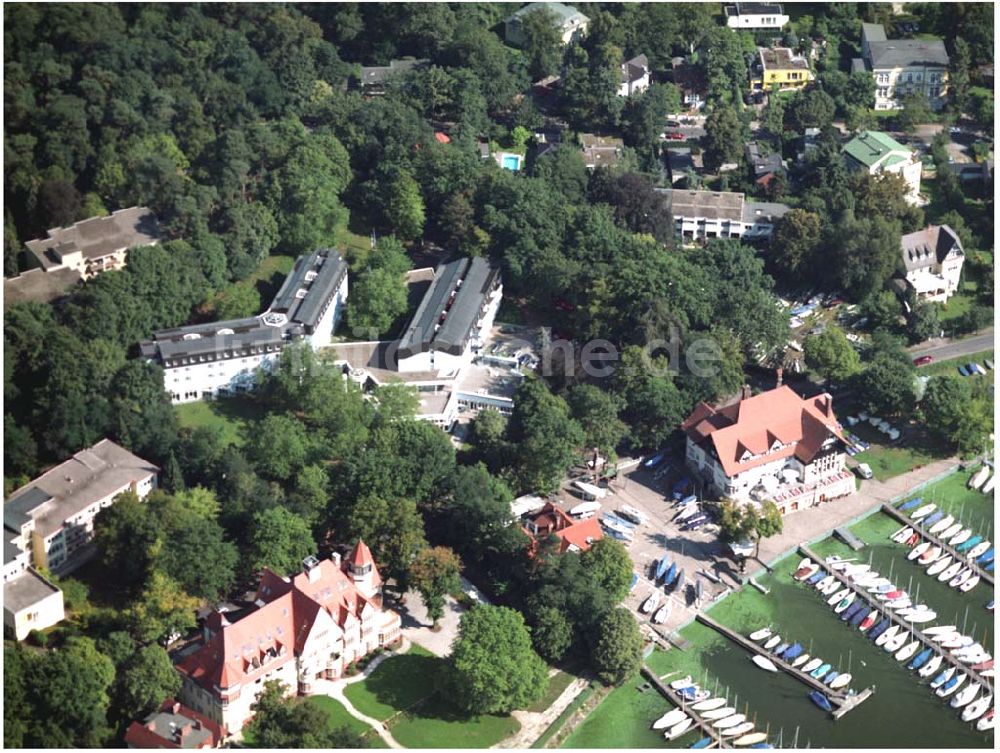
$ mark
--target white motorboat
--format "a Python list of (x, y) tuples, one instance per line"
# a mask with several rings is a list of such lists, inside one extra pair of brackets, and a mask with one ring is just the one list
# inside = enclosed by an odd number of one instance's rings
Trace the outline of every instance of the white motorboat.
[(695, 703), (691, 707), (691, 709), (697, 711), (709, 711), (723, 707), (727, 703), (727, 699), (722, 697), (717, 697)]
[(973, 638), (959, 634), (955, 636), (952, 636), (947, 640), (941, 642), (942, 647), (951, 651), (959, 650), (962, 648), (970, 646), (975, 642)]
[(947, 555), (930, 566), (927, 570), (927, 574), (930, 576), (937, 576), (951, 564), (952, 560), (951, 555)]
[(989, 709), (993, 699), (993, 694), (988, 694), (969, 704), (963, 711), (961, 717), (964, 722), (969, 722), (974, 721), (983, 715)]
[(894, 657), (897, 661), (902, 662), (907, 660), (914, 655), (921, 644), (916, 639), (898, 651)]
[(834, 612), (839, 615), (852, 605), (856, 598), (856, 594), (852, 591), (841, 601), (834, 608)]
[(977, 684), (973, 684), (956, 693), (949, 705), (953, 708), (961, 708), (972, 702), (979, 693), (982, 688)]
[(709, 720), (713, 720), (722, 719), (730, 716), (735, 713), (736, 709), (733, 707), (726, 707), (724, 708), (711, 710), (701, 714), (702, 718)]
[(661, 592), (658, 590), (654, 590), (647, 598), (640, 607), (640, 611), (645, 614), (648, 614), (654, 611), (659, 605), (661, 596)]
[(910, 623), (918, 624), (930, 621), (937, 618), (937, 614), (935, 611), (927, 609), (912, 615), (906, 618)]
[(658, 609), (652, 618), (652, 622), (655, 624), (663, 624), (669, 617), (671, 610), (671, 605), (669, 601)]
[(893, 587), (892, 583), (888, 578), (882, 577), (871, 583), (868, 583), (865, 587), (869, 593), (879, 592), (886, 587)]
[(771, 660), (766, 657), (759, 655), (754, 655), (751, 660), (760, 668), (770, 672), (777, 672), (778, 668)]
[(743, 722), (743, 723), (731, 728), (722, 730), (720, 734), (724, 737), (732, 737), (741, 736), (748, 733), (753, 730), (755, 726), (753, 722)]
[(754, 632), (749, 635), (749, 638), (754, 641), (759, 641), (771, 636), (772, 632), (768, 626), (767, 628), (763, 628)]
[(770, 650), (777, 646), (781, 643), (781, 635), (775, 635), (770, 638), (764, 643), (764, 648)]
[(851, 681), (853, 679), (851, 673), (845, 673), (837, 676), (834, 680), (830, 682), (829, 687), (832, 689), (838, 689), (847, 686)]
[(974, 574), (963, 583), (959, 586), (959, 590), (963, 592), (967, 592), (971, 590), (978, 584), (980, 580), (980, 576), (978, 574)]
[(851, 580), (870, 570), (870, 566), (865, 563), (856, 563), (848, 566), (842, 573)]
[(937, 534), (942, 532), (949, 528), (955, 521), (954, 515), (947, 515), (936, 523), (931, 526), (928, 533)]
[(919, 520), (931, 514), (936, 508), (936, 504), (931, 503), (921, 507), (910, 516), (914, 520)]
[(805, 653), (795, 658), (791, 663), (791, 666), (796, 668), (807, 663), (811, 659), (810, 654)]
[(669, 731), (665, 733), (665, 738), (668, 740), (673, 740), (685, 733), (690, 728), (693, 723), (692, 718), (686, 718), (669, 729)]
[(974, 531), (970, 528), (963, 528), (960, 532), (953, 537), (949, 542), (950, 546), (954, 547), (968, 540)]
[(924, 541), (913, 548), (907, 556), (907, 559), (912, 561), (923, 555), (933, 544), (929, 541)]
[(875, 639), (875, 646), (883, 647), (888, 641), (893, 639), (899, 632), (901, 628), (897, 625), (893, 625)]
[(941, 582), (949, 581), (956, 576), (963, 567), (963, 563), (960, 561), (955, 561), (941, 572), (938, 574), (937, 579)]
[(840, 586), (839, 580), (834, 579), (834, 580), (822, 589), (821, 591), (824, 596), (829, 596), (836, 591), (837, 591)]
[(728, 717), (713, 722), (712, 726), (717, 729), (724, 729), (735, 726), (744, 722), (746, 718), (745, 714), (735, 714)]
[(818, 658), (814, 658), (807, 663), (802, 667), (801, 671), (805, 673), (809, 673), (820, 667), (823, 663), (822, 659)]
[(662, 729), (670, 727), (687, 718), (686, 712), (679, 708), (675, 708), (662, 716), (653, 723), (652, 729)]
[(919, 670), (918, 675), (922, 678), (930, 677), (936, 672), (937, 672), (943, 661), (943, 657), (939, 655), (936, 655), (930, 659), (927, 664)]
[(924, 634), (930, 636), (950, 633), (956, 630), (956, 625), (945, 625), (943, 626), (931, 626), (924, 630)]
[(923, 553), (916, 561), (921, 565), (926, 566), (936, 561), (941, 553), (941, 548), (935, 545), (933, 545)]
[(575, 506), (569, 510), (569, 514), (573, 516), (580, 516), (595, 513), (601, 509), (601, 503), (596, 501), (588, 501)]

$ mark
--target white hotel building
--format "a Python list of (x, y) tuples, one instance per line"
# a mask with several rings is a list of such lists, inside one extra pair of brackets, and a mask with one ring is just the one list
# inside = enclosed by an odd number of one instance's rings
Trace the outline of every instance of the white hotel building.
[(141, 354), (150, 361), (160, 364), (164, 370), (164, 385), (173, 403), (181, 403), (246, 391), (254, 387), (258, 369), (271, 367), (287, 344), (303, 340), (315, 348), (328, 345), (344, 308), (348, 294), (347, 265), (336, 251), (324, 250), (299, 258), (268, 309), (255, 317), (155, 331), (152, 340), (140, 343)]

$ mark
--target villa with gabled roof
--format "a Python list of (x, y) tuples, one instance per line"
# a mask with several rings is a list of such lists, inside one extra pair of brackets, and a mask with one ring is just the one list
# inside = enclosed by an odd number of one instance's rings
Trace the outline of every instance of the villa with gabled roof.
[(872, 131), (862, 131), (844, 145), (844, 152), (847, 168), (854, 170), (865, 170), (869, 175), (894, 174), (902, 177), (907, 186), (906, 200), (913, 205), (919, 201), (920, 183), (922, 164), (916, 152), (900, 143), (884, 132)]
[(854, 492), (854, 477), (845, 468), (844, 436), (833, 410), (832, 397), (826, 393), (807, 399), (802, 398), (787, 385), (753, 396), (747, 386), (735, 401), (716, 406), (701, 402), (680, 426), (686, 435), (686, 458), (689, 469), (704, 483), (705, 488), (721, 496), (743, 501), (771, 499), (786, 513)]
[(224, 612), (215, 611), (205, 619), (199, 647), (176, 664), (183, 681), (179, 699), (186, 705), (235, 733), (252, 717), (251, 707), (268, 680), (282, 681), (290, 694), (308, 695), (315, 692), (316, 681), (339, 679), (347, 666), (376, 649), (386, 647), (401, 639), (401, 619), (396, 612), (382, 608), (381, 577), (369, 549), (361, 540), (343, 562), (337, 553), (322, 562), (313, 556), (304, 559), (302, 572), (288, 579), (268, 569), (263, 570), (254, 602), (255, 610), (231, 623)]

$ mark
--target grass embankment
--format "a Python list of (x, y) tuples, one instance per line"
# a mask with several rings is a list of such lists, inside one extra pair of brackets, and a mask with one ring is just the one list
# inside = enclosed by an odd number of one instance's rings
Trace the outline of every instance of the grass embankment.
[[(922, 376), (955, 375), (960, 376), (957, 367), (972, 362), (985, 367), (984, 360), (988, 359), (993, 363), (995, 352), (992, 348), (964, 356), (934, 362), (926, 366), (918, 368), (918, 374)], [(981, 378), (992, 382), (992, 372), (988, 372), (987, 375), (977, 375)]]
[[(948, 454), (944, 449), (933, 446), (928, 438), (922, 436), (921, 441), (914, 442), (911, 428), (901, 440), (894, 444), (886, 444), (889, 438), (866, 422), (861, 422), (847, 429), (862, 439), (871, 443), (871, 448), (854, 456), (856, 462), (869, 464), (876, 479), (883, 481), (931, 462), (940, 457), (944, 457)], [(897, 421), (896, 428), (903, 428)]]
[(517, 731), (520, 725), (514, 717), (489, 715), (471, 716), (457, 709), (436, 690), (441, 685), (437, 680), (443, 668), (443, 661), (415, 644), (406, 654), (386, 660), (365, 679), (346, 688), (345, 695), (361, 713), (388, 723), (393, 736), (403, 746), (413, 748), (486, 748), (496, 744)]
[(547, 690), (540, 700), (526, 710), (533, 712), (539, 713), (543, 712), (551, 706), (574, 680), (574, 676), (565, 671), (559, 670), (549, 678)]
[(597, 686), (593, 683), (582, 690), (567, 707), (550, 725), (536, 741), (532, 744), (531, 748), (539, 749), (546, 747), (549, 741), (561, 732), (566, 723), (591, 697), (594, 693)]
[(204, 400), (182, 404), (175, 406), (175, 413), (181, 428), (195, 428), (205, 426), (219, 429), (223, 443), (242, 447), (246, 440), (246, 429), (251, 421), (261, 416), (261, 410), (249, 400), (243, 397), (236, 396), (208, 401)]

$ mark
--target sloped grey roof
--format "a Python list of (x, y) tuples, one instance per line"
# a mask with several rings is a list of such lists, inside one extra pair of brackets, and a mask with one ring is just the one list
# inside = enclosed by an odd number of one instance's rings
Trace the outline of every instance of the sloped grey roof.
[(89, 218), (66, 228), (55, 228), (48, 231), (48, 237), (29, 241), (25, 245), (44, 268), (60, 264), (55, 253), (62, 254), (79, 251), (84, 259), (98, 258), (120, 250), (156, 243), (161, 237), (156, 216), (148, 207), (132, 207), (114, 212), (110, 216)]
[(872, 67), (876, 69), (933, 65), (945, 67), (949, 65), (949, 58), (942, 40), (892, 40), (873, 42), (869, 45)]
[(960, 240), (955, 232), (947, 225), (936, 226), (931, 225), (921, 230), (902, 236), (901, 241), (902, 260), (907, 272), (939, 264), (954, 250), (961, 255), (965, 255)]

